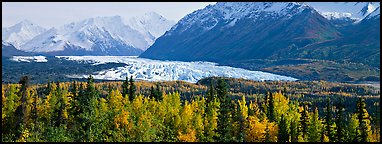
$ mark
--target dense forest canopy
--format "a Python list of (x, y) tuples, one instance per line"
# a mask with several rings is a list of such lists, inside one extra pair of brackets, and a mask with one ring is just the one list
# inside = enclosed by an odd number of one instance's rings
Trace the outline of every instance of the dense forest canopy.
[(15, 141), (19, 142), (40, 141), (98, 142), (131, 141), (162, 141), (183, 142), (188, 141), (251, 142), (380, 142), (380, 121), (379, 90), (369, 86), (318, 81), (285, 82), (277, 81), (259, 82), (241, 79), (215, 77), (202, 79), (198, 83), (194, 84), (181, 81), (157, 82), (134, 81), (132, 77), (120, 82), (103, 82), (95, 83), (91, 75), (86, 82), (49, 82), (45, 84), (29, 84), (29, 77), (23, 76), (18, 84), (2, 84), (2, 141)]

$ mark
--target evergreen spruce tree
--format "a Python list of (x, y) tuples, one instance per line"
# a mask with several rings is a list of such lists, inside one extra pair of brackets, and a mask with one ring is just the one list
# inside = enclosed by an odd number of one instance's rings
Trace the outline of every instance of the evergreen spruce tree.
[(136, 93), (135, 95), (136, 91), (136, 87), (134, 83), (133, 77), (131, 75), (129, 83), (130, 84), (129, 89), (128, 93), (129, 91), (129, 100), (132, 101), (135, 99)]
[(48, 81), (47, 84), (47, 86), (44, 92), (45, 95), (48, 95), (52, 89), (52, 86), (50, 81)]
[(220, 112), (218, 116), (218, 126), (217, 131), (220, 137), (218, 141), (225, 142), (230, 141), (231, 138), (230, 133), (230, 124), (231, 126), (230, 117), (231, 119), (230, 110), (231, 112), (230, 108), (231, 100), (229, 96), (227, 95), (228, 93), (228, 86), (224, 80), (223, 79), (219, 79), (218, 82), (216, 89), (217, 95), (220, 101)]
[(210, 86), (208, 87), (206, 100), (206, 104), (205, 113), (207, 114), (209, 111), (209, 106), (211, 102), (212, 102), (215, 95), (214, 96), (215, 90), (215, 88), (214, 88), (212, 80), (210, 82)]
[(308, 104), (306, 103), (304, 103), (303, 110), (301, 114), (300, 121), (300, 128), (301, 126), (300, 131), (302, 132), (302, 136), (305, 141), (307, 137), (308, 128), (309, 120)]
[(289, 136), (288, 131), (287, 122), (283, 114), (282, 114), (280, 122), (278, 126), (279, 127), (278, 138), (278, 142), (288, 142), (289, 140)]
[(16, 137), (20, 137), (22, 133), (22, 132), (27, 126), (29, 118), (28, 107), (28, 95), (27, 91), (29, 86), (29, 78), (28, 76), (24, 76), (20, 79), (19, 84), (21, 84), (21, 85), (18, 95), (22, 98), (20, 99), (21, 103), (16, 109), (15, 113), (16, 119)]
[(33, 98), (32, 106), (31, 115), (31, 119), (33, 120), (34, 124), (36, 124), (38, 120), (38, 115), (37, 110), (38, 112), (37, 107), (37, 100), (39, 99), (37, 94), (33, 94), (33, 96), (31, 93), (31, 98)]
[(205, 137), (204, 140), (211, 142), (215, 140), (217, 140), (216, 133), (216, 129), (211, 129), (213, 125), (213, 115), (214, 111), (217, 111), (214, 108), (216, 100), (215, 93), (216, 90), (215, 89), (213, 85), (213, 81), (211, 79), (210, 83), (210, 87), (209, 85), (206, 95), (206, 104), (204, 116), (206, 120), (207, 122), (208, 120), (208, 124), (204, 125), (204, 133), (203, 133)]
[(333, 119), (332, 110), (332, 106), (331, 102), (329, 98), (328, 97), (326, 103), (325, 120), (325, 133), (327, 137), (328, 135), (329, 141), (330, 142), (334, 142), (335, 140), (335, 134), (333, 126), (334, 122)]
[(345, 142), (345, 134), (346, 136), (345, 131), (346, 133), (345, 129), (346, 125), (345, 124), (344, 117), (344, 113), (345, 109), (343, 105), (343, 99), (341, 99), (340, 102), (338, 102), (336, 106), (337, 110), (335, 122), (336, 124), (336, 142)]
[[(151, 99), (156, 98), (156, 93), (154, 87), (152, 86), (150, 90), (149, 98)], [(158, 100), (157, 99), (157, 101), (158, 101)]]
[[(95, 124), (94, 122), (96, 119), (95, 115), (96, 107), (96, 102), (99, 95), (94, 85), (94, 80), (91, 74), (88, 78), (86, 90), (82, 92), (80, 90), (81, 95), (79, 95), (79, 99), (78, 104), (80, 110), (79, 111), (81, 112), (79, 118), (80, 116), (81, 131), (80, 133), (84, 135), (77, 138), (78, 141), (91, 141), (94, 137), (93, 133), (96, 131), (93, 131), (92, 126), (93, 128)], [(80, 87), (82, 87), (81, 84)]]
[(270, 122), (274, 122), (275, 121), (275, 117), (274, 104), (274, 97), (272, 93), (267, 93), (270, 94), (268, 97), (269, 98), (267, 110), (267, 116)]
[(123, 81), (122, 86), (122, 96), (124, 97), (128, 96), (129, 92), (129, 83), (127, 75), (125, 81)]
[(78, 96), (79, 98), (83, 98), (85, 95), (85, 89), (83, 83), (80, 83), (80, 86), (78, 90)]
[[(80, 104), (79, 106), (80, 101), (84, 96), (83, 88), (83, 84), (81, 82), (80, 85), (76, 92), (73, 89), (77, 87), (73, 85), (72, 93), (73, 97), (71, 101), (70, 102), (71, 107), (70, 110), (70, 114), (73, 115), (74, 123), (73, 122), (74, 127), (72, 128), (76, 129), (77, 123), (80, 119), (80, 113), (84, 112), (83, 111), (83, 108), (82, 110)], [(75, 94), (76, 93), (78, 94)]]
[(70, 93), (71, 91), (72, 94), (73, 99), (75, 97), (77, 97), (77, 90), (78, 90), (77, 86), (76, 81), (73, 81), (72, 84)]
[(60, 122), (60, 116), (62, 113), (60, 110), (60, 103), (62, 95), (61, 90), (60, 83), (58, 82), (56, 82), (56, 89), (54, 91), (56, 99), (56, 101), (53, 101), (53, 102), (56, 107), (54, 107), (54, 109), (53, 118), (51, 120), (51, 124), (58, 127)]
[(211, 102), (215, 96), (216, 95), (215, 88), (213, 82), (213, 80), (211, 80), (210, 85), (208, 89), (207, 100), (206, 99), (207, 104)]
[(52, 123), (54, 123), (56, 127), (58, 127), (62, 124), (65, 124), (65, 120), (66, 120), (63, 115), (64, 115), (65, 107), (66, 109), (66, 104), (63, 91), (61, 87), (59, 82), (57, 82), (56, 95), (58, 99), (57, 103), (56, 104), (57, 107), (56, 108), (54, 111), (55, 111), (54, 120), (53, 118), (54, 122)]
[(159, 83), (156, 84), (155, 97), (157, 101), (162, 101), (163, 99), (163, 93), (160, 87)]

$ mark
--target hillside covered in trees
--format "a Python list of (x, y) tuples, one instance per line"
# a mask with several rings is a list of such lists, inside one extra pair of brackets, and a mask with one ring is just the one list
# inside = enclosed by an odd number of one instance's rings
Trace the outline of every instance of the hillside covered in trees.
[(191, 142), (195, 141), (210, 142), (216, 141), (221, 142), (376, 142), (380, 141), (380, 121), (379, 90), (369, 86), (318, 81), (287, 82), (273, 81), (259, 82), (241, 79), (223, 78), (205, 78), (194, 84), (180, 81), (162, 82), (147, 82), (143, 81), (135, 82), (132, 77), (122, 82), (106, 82), (94, 83), (93, 77), (89, 77), (87, 82), (50, 82), (46, 84), (29, 84), (29, 78), (26, 76), (21, 78), (18, 84), (2, 84), (2, 142), (13, 141), (21, 142), (42, 141), (89, 142), (142, 141)]

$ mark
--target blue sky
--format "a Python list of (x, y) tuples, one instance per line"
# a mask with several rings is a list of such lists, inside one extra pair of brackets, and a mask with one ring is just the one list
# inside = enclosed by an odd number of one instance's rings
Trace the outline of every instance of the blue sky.
[(134, 16), (138, 16), (148, 12), (155, 12), (171, 20), (177, 21), (189, 13), (193, 12), (195, 10), (203, 8), (209, 4), (213, 4), (216, 2), (2, 2), (2, 27), (9, 27), (25, 19), (27, 19), (36, 24), (46, 28), (57, 27), (68, 23), (82, 20), (87, 18), (101, 16), (113, 16), (118, 15), (125, 19), (125, 20)]

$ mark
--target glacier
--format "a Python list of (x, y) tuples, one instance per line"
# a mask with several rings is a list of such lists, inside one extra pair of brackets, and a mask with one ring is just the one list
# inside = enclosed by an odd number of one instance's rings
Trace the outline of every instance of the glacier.
[[(113, 68), (96, 72), (91, 75), (95, 78), (93, 79), (114, 80), (124, 80), (128, 77), (132, 76), (135, 80), (158, 81), (169, 81), (180, 80), (188, 82), (195, 83), (199, 80), (205, 77), (220, 76), (235, 78), (240, 78), (258, 81), (272, 80), (291, 81), (295, 81), (299, 79), (258, 71), (252, 71), (240, 68), (236, 68), (227, 66), (220, 66), (216, 63), (197, 61), (193, 62), (171, 61), (166, 61), (154, 60), (129, 56), (55, 56), (56, 58), (87, 63), (89, 64), (96, 65), (108, 63), (123, 63), (127, 66)], [(77, 75), (66, 75), (71, 78), (87, 78), (88, 75), (75, 74)]]
[(48, 61), (45, 56), (12, 56), (12, 58), (10, 58), (10, 60), (18, 62), (28, 62), (28, 63), (33, 61), (36, 62), (46, 62)]

